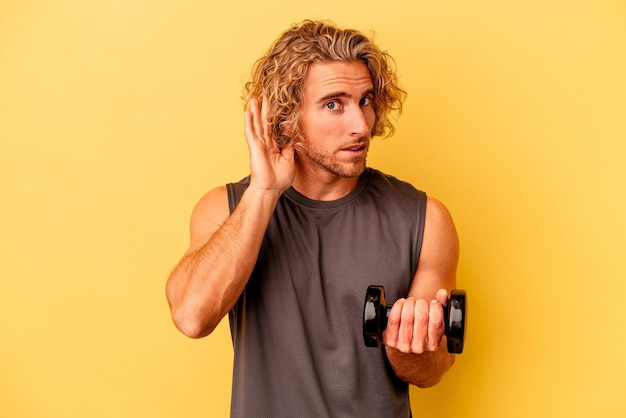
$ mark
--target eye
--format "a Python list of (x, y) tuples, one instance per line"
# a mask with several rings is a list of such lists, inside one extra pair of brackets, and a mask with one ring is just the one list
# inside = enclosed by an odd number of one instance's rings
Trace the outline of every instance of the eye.
[(326, 102), (325, 107), (330, 110), (335, 110), (339, 108), (339, 103), (336, 101), (331, 101), (327, 103)]
[(361, 106), (367, 106), (371, 104), (372, 98), (371, 96), (366, 96), (360, 99), (359, 104)]

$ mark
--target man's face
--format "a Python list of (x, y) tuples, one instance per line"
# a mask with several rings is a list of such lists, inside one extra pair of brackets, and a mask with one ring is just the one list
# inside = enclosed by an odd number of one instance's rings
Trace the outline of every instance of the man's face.
[(368, 68), (362, 61), (348, 62), (318, 62), (311, 64), (304, 82), (303, 97), (303, 107), (300, 120), (300, 126), (304, 139), (301, 147), (297, 148), (299, 161), (306, 169), (321, 174), (347, 178), (359, 176), (364, 170), (373, 126), (375, 122), (375, 113), (373, 107), (373, 84)]

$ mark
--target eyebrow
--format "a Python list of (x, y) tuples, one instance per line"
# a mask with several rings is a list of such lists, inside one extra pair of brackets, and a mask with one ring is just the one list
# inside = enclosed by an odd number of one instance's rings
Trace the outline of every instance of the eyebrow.
[[(351, 97), (353, 96), (344, 91), (336, 91), (327, 94), (317, 100), (317, 103), (322, 103), (326, 101), (334, 98)], [(369, 89), (361, 96), (363, 97), (369, 95), (373, 96), (375, 92), (374, 89)]]

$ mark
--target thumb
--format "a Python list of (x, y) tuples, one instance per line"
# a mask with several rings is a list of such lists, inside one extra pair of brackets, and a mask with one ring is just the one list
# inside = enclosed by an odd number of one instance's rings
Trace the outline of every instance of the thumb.
[(286, 145), (281, 148), (281, 154), (287, 161), (292, 162), (294, 161), (295, 153), (295, 149), (292, 143), (291, 145)]
[(448, 293), (446, 289), (439, 289), (436, 294), (436, 299), (442, 306), (446, 306), (447, 305), (448, 297)]

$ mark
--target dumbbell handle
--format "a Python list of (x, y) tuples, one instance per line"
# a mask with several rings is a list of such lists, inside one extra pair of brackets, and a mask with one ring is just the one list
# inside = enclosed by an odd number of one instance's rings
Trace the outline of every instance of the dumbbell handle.
[[(367, 290), (364, 306), (363, 317), (363, 333), (365, 345), (369, 347), (378, 347), (382, 342), (382, 332), (386, 329), (389, 315), (392, 305), (386, 305), (383, 286), (369, 286)], [(467, 301), (466, 292), (460, 289), (456, 289), (451, 292), (443, 311), (444, 313), (444, 323), (445, 327), (444, 332), (447, 338), (447, 348), (450, 353), (459, 354), (463, 351), (466, 323), (466, 317)]]

